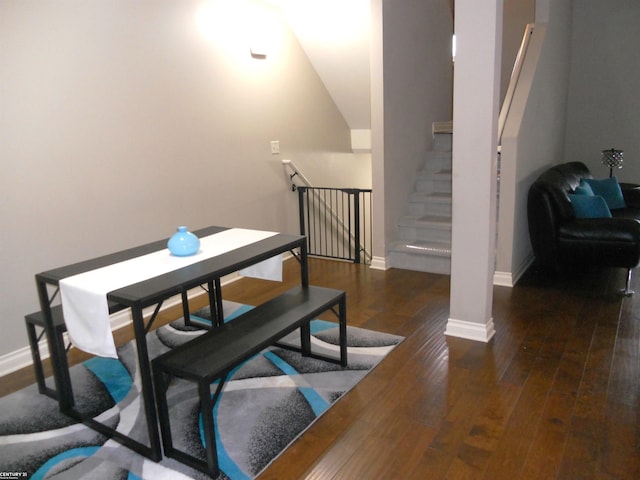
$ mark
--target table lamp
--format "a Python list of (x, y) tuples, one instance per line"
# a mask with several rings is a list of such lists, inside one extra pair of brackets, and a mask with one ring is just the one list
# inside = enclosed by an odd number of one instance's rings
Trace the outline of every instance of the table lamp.
[(622, 168), (624, 151), (612, 148), (610, 149), (602, 150), (602, 158), (601, 160), (603, 164), (609, 167), (610, 171), (610, 179), (612, 176), (613, 168)]

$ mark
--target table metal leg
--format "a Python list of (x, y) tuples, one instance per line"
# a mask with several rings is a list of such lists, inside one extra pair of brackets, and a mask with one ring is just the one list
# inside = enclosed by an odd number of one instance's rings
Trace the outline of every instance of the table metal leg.
[(66, 352), (63, 342), (59, 342), (56, 334), (51, 306), (51, 302), (47, 287), (47, 283), (36, 279), (39, 299), (44, 321), (44, 327), (48, 344), (55, 386), (57, 393), (60, 410), (64, 412), (73, 407), (74, 401)]
[(215, 284), (215, 305), (216, 303), (215, 324), (217, 326), (221, 326), (224, 322), (224, 316), (222, 294), (220, 278), (217, 278), (214, 280)]
[(162, 457), (160, 442), (158, 423), (153, 386), (151, 369), (146, 340), (146, 333), (143, 315), (141, 308), (132, 308), (132, 315), (135, 338), (136, 343), (142, 388), (142, 394), (148, 433), (150, 444), (149, 458), (155, 461), (159, 461)]
[(141, 391), (144, 413), (146, 421), (149, 444), (144, 443), (118, 431), (113, 428), (91, 418), (74, 408), (68, 409), (65, 413), (104, 435), (109, 437), (136, 452), (156, 462), (162, 460), (162, 453), (152, 380), (146, 338), (146, 331), (141, 308), (132, 308), (133, 323), (137, 353), (138, 366), (140, 374), (142, 391)]
[(300, 247), (300, 255), (301, 277), (301, 286), (309, 286), (308, 250), (306, 242), (303, 242)]
[(183, 311), (183, 317), (185, 326), (191, 326), (192, 324), (190, 314), (188, 295), (186, 290), (182, 290), (181, 294)]

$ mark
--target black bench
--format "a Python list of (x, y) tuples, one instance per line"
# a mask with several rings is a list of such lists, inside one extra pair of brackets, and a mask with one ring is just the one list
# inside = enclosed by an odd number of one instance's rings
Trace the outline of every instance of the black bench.
[[(346, 295), (344, 291), (312, 286), (298, 286), (187, 343), (152, 360), (155, 390), (165, 455), (215, 477), (219, 474), (213, 417), (213, 408), (221, 392), (229, 372), (243, 362), (298, 328), (301, 332), (301, 354), (336, 363), (347, 366), (346, 323)], [(197, 383), (205, 438), (206, 462), (174, 447), (171, 433), (167, 393), (168, 386), (172, 377), (177, 377)], [(311, 353), (310, 334), (310, 321), (329, 308), (339, 317), (339, 327), (340, 359), (315, 354)], [(220, 380), (212, 398), (210, 387), (211, 383)]]
[[(44, 316), (41, 311), (25, 315), (25, 321), (38, 388), (39, 392), (57, 400), (58, 398), (58, 392), (53, 388), (47, 386), (45, 380), (43, 366), (39, 346), (39, 342), (45, 334), (45, 325)], [(52, 312), (54, 332), (53, 338), (48, 339), (49, 342), (56, 342), (60, 351), (66, 350), (64, 343), (63, 335), (66, 329), (61, 306), (58, 305), (51, 308)], [(36, 326), (43, 330), (39, 334), (36, 330)]]

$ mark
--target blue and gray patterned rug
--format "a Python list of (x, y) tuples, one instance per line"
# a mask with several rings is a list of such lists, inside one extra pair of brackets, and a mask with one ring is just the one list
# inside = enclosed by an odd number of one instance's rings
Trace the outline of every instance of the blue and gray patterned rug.
[[(219, 478), (237, 480), (254, 478), (277, 456), (339, 398), (353, 387), (401, 341), (401, 337), (348, 326), (348, 366), (344, 368), (327, 362), (301, 357), (298, 353), (275, 347), (267, 349), (240, 366), (229, 380), (214, 410), (221, 474)], [(38, 393), (35, 384), (0, 399), (0, 473), (13, 472), (16, 478), (43, 479), (130, 480), (145, 479), (154, 480), (205, 479), (209, 477), (174, 460), (165, 458), (158, 463), (149, 460), (60, 413), (54, 400)], [(139, 382), (133, 342), (118, 348), (119, 360), (96, 357), (71, 369), (76, 404), (80, 410), (128, 435), (143, 440), (146, 431), (139, 394)], [(205, 458), (197, 394), (192, 383), (174, 380), (168, 392), (175, 446)], [(204, 331), (185, 326), (183, 320), (178, 320), (148, 335), (149, 355), (154, 357), (200, 334)], [(319, 353), (332, 352), (338, 358), (337, 324), (316, 319), (312, 324), (312, 348)], [(252, 307), (225, 301), (226, 322)], [(295, 332), (284, 340), (299, 344), (299, 334)], [(206, 321), (209, 316), (208, 308), (194, 314)]]

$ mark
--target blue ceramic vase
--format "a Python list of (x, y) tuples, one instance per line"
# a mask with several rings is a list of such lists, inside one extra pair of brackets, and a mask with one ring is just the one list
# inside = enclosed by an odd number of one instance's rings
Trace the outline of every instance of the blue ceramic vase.
[(168, 249), (172, 255), (181, 257), (194, 255), (198, 252), (200, 245), (200, 240), (196, 235), (188, 231), (187, 226), (179, 226), (176, 233), (171, 236), (167, 244)]

